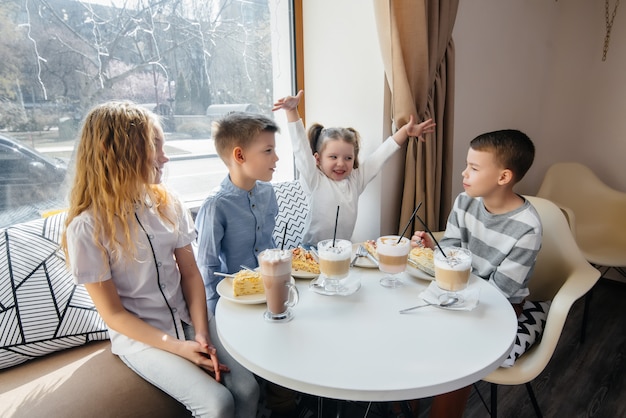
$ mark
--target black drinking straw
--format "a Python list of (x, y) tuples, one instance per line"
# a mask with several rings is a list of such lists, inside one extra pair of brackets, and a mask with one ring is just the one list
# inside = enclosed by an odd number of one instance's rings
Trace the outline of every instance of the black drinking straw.
[(416, 218), (420, 221), (426, 230), (431, 236), (437, 246), (445, 258), (447, 258), (447, 256), (443, 250), (442, 249), (437, 240), (434, 236), (432, 232), (420, 217), (416, 214)]
[(283, 237), (281, 245), (281, 250), (285, 249), (284, 248), (284, 245), (286, 240), (286, 236), (288, 225), (288, 221), (287, 223), (286, 221), (284, 230), (283, 235)]
[(332, 247), (334, 248), (335, 247), (335, 243), (337, 230), (338, 221), (339, 209), (341, 207), (337, 206), (336, 218), (335, 223), (334, 230)]
[(402, 238), (408, 229), (413, 219), (416, 215), (417, 211), (418, 211), (422, 204), (422, 202), (420, 202), (415, 209), (413, 213), (409, 219), (404, 229), (400, 235), (398, 240), (397, 243), (398, 244), (399, 244)]

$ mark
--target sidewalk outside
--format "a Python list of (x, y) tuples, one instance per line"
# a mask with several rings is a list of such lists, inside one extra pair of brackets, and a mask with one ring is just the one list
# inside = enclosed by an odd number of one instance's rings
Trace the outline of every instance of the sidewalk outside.
[[(171, 160), (182, 160), (196, 158), (207, 158), (218, 157), (212, 139), (174, 139), (166, 138), (165, 147), (166, 153)], [(35, 145), (36, 150), (42, 153), (61, 158), (69, 159), (72, 153), (74, 146), (74, 141), (56, 141), (52, 142), (41, 142)]]

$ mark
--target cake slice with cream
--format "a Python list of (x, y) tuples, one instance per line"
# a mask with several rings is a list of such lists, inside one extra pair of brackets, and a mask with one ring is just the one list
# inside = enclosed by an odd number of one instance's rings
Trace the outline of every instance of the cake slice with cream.
[(233, 293), (235, 297), (245, 295), (264, 294), (264, 288), (260, 272), (245, 270), (241, 270), (233, 277)]

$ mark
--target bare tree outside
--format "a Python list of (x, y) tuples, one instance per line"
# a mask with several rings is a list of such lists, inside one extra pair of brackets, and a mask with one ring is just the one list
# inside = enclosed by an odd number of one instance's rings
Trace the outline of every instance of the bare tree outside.
[[(107, 100), (131, 100), (161, 114), (170, 152), (175, 156), (183, 139), (208, 140), (215, 108), (241, 107), (270, 115), (274, 89), (272, 31), (271, 13), (289, 3), (278, 0), (1, 0), (0, 5), (0, 105), (0, 226), (10, 224), (20, 217), (1, 218), (12, 208), (35, 204), (38, 217), (50, 198), (59, 199), (59, 173), (66, 169), (84, 115), (95, 105)], [(208, 155), (209, 143), (183, 152), (192, 155), (198, 148)], [(213, 176), (222, 176), (223, 168), (210, 171)], [(195, 190), (193, 199), (197, 199), (203, 192)], [(35, 150), (23, 151), (23, 145)], [(54, 184), (45, 180), (55, 178)]]
[(0, 3), (1, 33), (12, 35), (10, 40), (3, 36), (0, 50), (11, 51), (2, 55), (9, 58), (0, 69), (0, 94), (3, 100), (25, 108), (44, 104), (75, 117), (101, 101), (111, 99), (129, 99), (141, 103), (153, 103), (157, 111), (165, 116), (173, 114), (203, 115), (209, 105), (216, 103), (251, 103), (268, 110), (271, 103), (271, 50), (268, 3), (262, 0), (217, 0), (213, 1), (179, 0), (152, 0), (93, 2), (77, 0), (11, 0)]

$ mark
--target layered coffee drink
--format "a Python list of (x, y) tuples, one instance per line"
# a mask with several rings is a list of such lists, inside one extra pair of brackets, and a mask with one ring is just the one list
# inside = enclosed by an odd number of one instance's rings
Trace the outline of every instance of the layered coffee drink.
[(395, 274), (402, 273), (406, 268), (409, 253), (411, 249), (410, 240), (405, 237), (400, 238), (399, 236), (382, 236), (377, 241), (377, 251), (380, 271), (390, 274)]
[[(266, 318), (274, 320), (282, 319), (286, 318), (289, 306), (294, 306), (297, 302), (297, 290), (291, 282), (291, 273), (292, 255), (290, 250), (269, 249), (262, 252), (259, 256), (259, 262), (261, 274), (265, 291), (267, 306)], [(295, 292), (296, 296), (291, 295)]]
[(320, 268), (321, 273), (328, 278), (333, 279), (341, 279), (347, 277), (349, 272), (350, 259), (352, 252), (352, 243), (347, 240), (336, 239), (336, 240), (329, 239), (329, 240), (320, 241), (317, 248)]
[(439, 288), (448, 291), (457, 292), (465, 289), (468, 284), (472, 267), (472, 263), (471, 252), (467, 249), (455, 247), (442, 247), (445, 257), (437, 247), (434, 252), (435, 279)]

